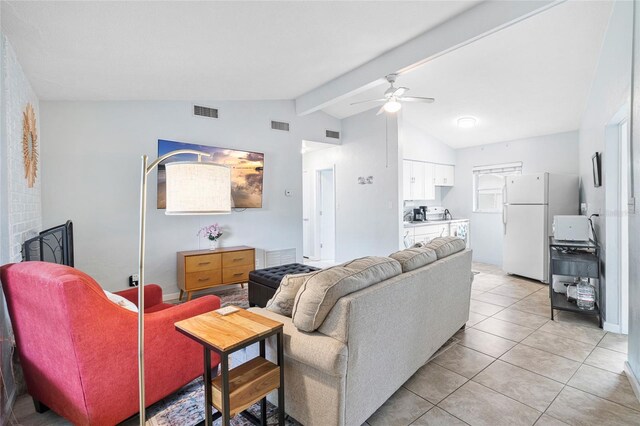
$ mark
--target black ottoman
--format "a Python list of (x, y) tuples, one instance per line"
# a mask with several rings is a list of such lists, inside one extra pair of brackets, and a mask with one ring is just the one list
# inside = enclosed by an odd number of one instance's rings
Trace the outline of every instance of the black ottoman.
[(280, 283), (283, 277), (288, 274), (298, 274), (311, 272), (321, 269), (319, 268), (297, 263), (292, 263), (253, 271), (249, 273), (248, 292), (249, 306), (265, 307), (268, 300), (272, 298)]

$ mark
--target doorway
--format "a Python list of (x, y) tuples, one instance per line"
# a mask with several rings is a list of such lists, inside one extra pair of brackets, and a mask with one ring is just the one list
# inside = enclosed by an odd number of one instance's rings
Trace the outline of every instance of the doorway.
[(333, 261), (335, 257), (335, 182), (333, 169), (317, 170), (316, 183), (317, 181), (317, 197), (316, 222), (318, 225), (318, 249), (320, 261)]
[(607, 237), (604, 243), (605, 247), (607, 274), (605, 312), (606, 321), (603, 327), (608, 331), (624, 334), (628, 334), (629, 300), (629, 214), (630, 169), (629, 106), (625, 106), (615, 115), (606, 127), (605, 156), (605, 177), (606, 233)]

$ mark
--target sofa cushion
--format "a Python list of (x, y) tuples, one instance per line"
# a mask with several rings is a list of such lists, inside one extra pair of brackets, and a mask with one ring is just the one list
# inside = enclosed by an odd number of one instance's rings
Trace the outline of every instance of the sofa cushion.
[(397, 260), (385, 257), (375, 257), (371, 256), (354, 260), (335, 267), (316, 272), (305, 281), (296, 296), (292, 316), (294, 325), (300, 330), (310, 332), (316, 330), (322, 323), (338, 299), (346, 295), (357, 291), (395, 276), (401, 274), (402, 268)]
[(423, 248), (411, 248), (399, 251), (388, 256), (396, 260), (401, 264), (402, 272), (407, 272), (427, 265), (437, 260), (437, 256), (435, 250), (428, 248)]
[(317, 272), (312, 272), (310, 273), (285, 275), (282, 279), (273, 297), (266, 304), (265, 308), (271, 311), (287, 317), (291, 317), (294, 303), (296, 295), (304, 282), (304, 281)]
[(455, 253), (465, 250), (466, 246), (466, 242), (462, 239), (458, 237), (449, 236), (445, 237), (439, 237), (434, 239), (428, 243), (425, 247), (435, 250), (438, 259), (441, 259)]
[[(280, 315), (266, 309), (254, 307), (248, 310), (279, 322), (283, 323), (283, 331), (284, 335), (283, 344), (285, 356), (289, 358), (314, 368), (328, 375), (336, 377), (345, 377), (347, 370), (348, 351), (346, 344), (331, 337), (318, 333), (310, 334), (297, 330), (291, 319)], [(275, 350), (275, 339), (269, 339), (267, 343), (268, 347), (273, 345)]]

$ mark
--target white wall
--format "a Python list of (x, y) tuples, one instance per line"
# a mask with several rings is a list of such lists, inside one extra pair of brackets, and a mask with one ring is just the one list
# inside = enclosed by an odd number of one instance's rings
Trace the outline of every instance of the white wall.
[[(149, 175), (146, 265), (146, 283), (159, 283), (166, 293), (176, 293), (176, 252), (207, 247), (204, 240), (195, 236), (201, 226), (217, 222), (223, 226), (222, 246), (246, 245), (265, 250), (295, 248), (300, 261), (302, 256), (302, 161), (300, 152), (302, 139), (323, 141), (325, 129), (340, 130), (340, 123), (322, 112), (303, 117), (296, 117), (293, 101), (239, 101), (235, 102), (201, 102), (219, 108), (220, 118), (216, 120), (193, 116), (191, 102), (41, 102), (42, 131), (48, 141), (42, 152), (45, 165), (43, 172), (43, 208), (46, 226), (58, 224), (70, 218), (74, 223), (75, 253), (76, 266), (96, 279), (107, 290), (119, 290), (126, 287), (128, 276), (137, 270), (140, 155), (147, 154), (154, 160), (157, 155), (157, 139), (165, 139), (244, 150), (263, 152), (265, 157), (263, 208), (217, 216), (166, 216), (163, 210), (156, 210), (156, 172)], [(270, 130), (271, 119), (291, 122), (291, 133)], [(285, 197), (285, 188), (292, 191), (292, 197)]]
[[(605, 151), (605, 129), (615, 115), (629, 102), (631, 78), (631, 54), (633, 2), (617, 1), (612, 11), (586, 108), (581, 121), (579, 143), (579, 149), (581, 184), (581, 201), (587, 203), (588, 215), (596, 213), (601, 215), (594, 219), (595, 228), (601, 245), (604, 276), (602, 282), (603, 296), (605, 300), (604, 313), (606, 326), (619, 325), (619, 304), (620, 296), (619, 281), (612, 276), (611, 282), (607, 282), (606, 265), (607, 250), (604, 242), (606, 238), (605, 228), (608, 214), (620, 214), (615, 211), (610, 212), (605, 210), (606, 165), (611, 159)], [(593, 185), (591, 156), (596, 152), (603, 152), (602, 171), (603, 185), (595, 189)], [(615, 257), (617, 253), (609, 254)]]
[[(38, 128), (38, 141), (41, 148), (43, 139), (39, 127), (39, 108), (38, 99), (25, 75), (12, 47), (4, 35), (0, 35), (0, 106), (1, 110), (0, 133), (0, 264), (21, 261), (21, 244), (42, 229), (40, 171), (33, 188), (28, 188), (24, 173), (22, 147), (23, 111), (28, 103), (32, 104), (36, 113), (36, 124)], [(8, 397), (8, 403), (1, 405), (10, 410), (16, 390), (20, 392), (25, 383), (14, 383), (10, 345), (12, 333), (5, 304), (4, 295), (0, 294), (0, 305), (2, 325), (0, 326), (2, 374), (6, 389), (0, 398)], [(6, 412), (0, 414), (4, 418), (9, 418)], [(41, 158), (39, 166), (43, 163)]]
[[(387, 255), (398, 250), (400, 234), (400, 208), (398, 191), (400, 175), (398, 148), (398, 126), (394, 116), (385, 115), (375, 116), (376, 110), (371, 110), (342, 120), (341, 145), (305, 154), (304, 168), (313, 176), (317, 170), (335, 167), (336, 201), (336, 261), (340, 262), (367, 255)], [(374, 183), (370, 185), (359, 185), (356, 179), (361, 176), (374, 176)]]
[(578, 175), (578, 133), (575, 131), (524, 139), (460, 149), (456, 151), (457, 157), (455, 173), (455, 184), (443, 199), (443, 203), (450, 209), (454, 217), (470, 219), (470, 228), (471, 246), (474, 251), (474, 260), (501, 266), (502, 262), (502, 241), (503, 229), (501, 213), (473, 213), (473, 167), (479, 166), (523, 161), (523, 174), (542, 172)]

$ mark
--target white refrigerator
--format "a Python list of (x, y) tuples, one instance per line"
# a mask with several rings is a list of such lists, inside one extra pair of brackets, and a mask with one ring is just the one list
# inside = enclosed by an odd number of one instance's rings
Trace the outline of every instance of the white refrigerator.
[(548, 244), (552, 231), (553, 216), (558, 215), (573, 215), (579, 212), (579, 181), (577, 176), (545, 173), (506, 177), (503, 212), (503, 270), (508, 273), (530, 278), (548, 283)]

